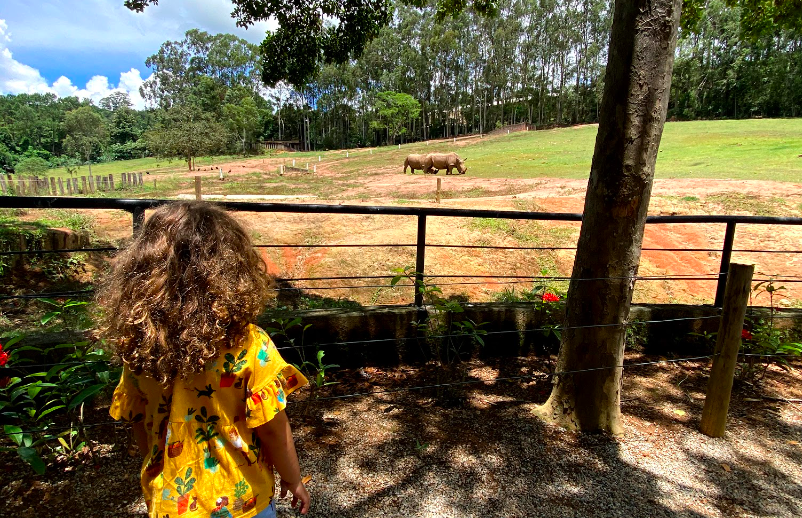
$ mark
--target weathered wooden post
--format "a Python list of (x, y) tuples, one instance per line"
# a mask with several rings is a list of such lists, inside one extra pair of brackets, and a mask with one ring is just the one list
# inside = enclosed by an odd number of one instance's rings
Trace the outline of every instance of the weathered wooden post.
[(82, 187), (82, 192), (84, 195), (88, 194), (89, 191), (88, 190), (87, 178), (84, 176), (81, 177)]
[(88, 184), (90, 194), (95, 192), (94, 178), (91, 174), (88, 178)]
[(138, 185), (141, 186), (143, 185), (143, 177), (142, 172), (140, 172), (137, 174), (138, 180)]
[(111, 190), (115, 190), (114, 179), (112, 174), (109, 174), (108, 177), (109, 185)]
[(95, 181), (96, 187), (98, 191), (105, 190), (103, 188), (101, 176), (97, 175), (95, 177)]
[(56, 181), (54, 177), (50, 177), (50, 189), (53, 196), (56, 196), (58, 193), (56, 185)]
[(61, 177), (59, 177), (58, 180), (58, 186), (60, 195), (63, 196), (65, 195), (64, 187), (63, 182)]
[(123, 189), (126, 187), (126, 173), (121, 173), (120, 180), (120, 184)]
[(109, 190), (109, 177), (105, 176), (102, 176), (102, 182), (104, 192)]
[(201, 199), (202, 201), (201, 181), (201, 177), (199, 176), (195, 176), (194, 178), (195, 188), (195, 192), (196, 200), (200, 201)]
[(5, 176), (0, 176), (0, 188), (2, 189), (2, 193), (4, 194), (8, 193), (8, 189), (6, 181)]
[(440, 204), (441, 198), (441, 178), (437, 178), (436, 181), (437, 186), (436, 189), (436, 203)]
[(66, 178), (67, 192), (69, 195), (73, 195), (73, 192), (71, 179), (68, 178), (67, 180)]
[(78, 194), (79, 193), (78, 182), (78, 178), (76, 177), (72, 179), (73, 190), (74, 194)]
[(725, 432), (727, 416), (738, 352), (741, 342), (744, 319), (749, 299), (754, 266), (731, 263), (729, 269), (723, 304), (721, 320), (716, 342), (715, 355), (708, 384), (707, 393), (699, 428), (702, 433), (712, 437), (722, 437)]

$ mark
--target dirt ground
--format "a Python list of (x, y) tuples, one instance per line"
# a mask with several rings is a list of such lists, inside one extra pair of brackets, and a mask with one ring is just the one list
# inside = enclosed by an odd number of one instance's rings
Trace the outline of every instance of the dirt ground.
[[(311, 477), (312, 516), (330, 517), (405, 516), (433, 517), (528, 516), (580, 517), (647, 516), (728, 517), (799, 516), (802, 512), (802, 370), (787, 373), (773, 367), (759, 385), (736, 382), (726, 437), (711, 440), (697, 431), (710, 366), (706, 361), (648, 365), (625, 370), (622, 406), (626, 431), (621, 437), (578, 434), (542, 424), (531, 411), (550, 391), (549, 380), (493, 382), (496, 377), (531, 375), (547, 371), (554, 358), (518, 357), (468, 363), (466, 379), (477, 384), (440, 391), (389, 392), (353, 398), (320, 400), (306, 407), (311, 393), (306, 389), (294, 397), (290, 409), (303, 474)], [(52, 461), (45, 476), (36, 476), (11, 453), (0, 453), (0, 496), (3, 502), (3, 516), (51, 518), (90, 515), (100, 517), (144, 516), (145, 509), (138, 484), (140, 458), (132, 451), (128, 433), (122, 426), (89, 427), (90, 449)], [(319, 392), (320, 398), (371, 391), (388, 391), (430, 384), (435, 374), (428, 366), (337, 371), (333, 378), (340, 382)], [(107, 406), (100, 404), (87, 419), (89, 423), (107, 421)], [(285, 500), (279, 503), (279, 517), (294, 516)], [(660, 360), (629, 353), (626, 363)]]
[[(773, 368), (760, 384), (736, 383), (727, 437), (713, 441), (696, 431), (710, 366), (704, 362), (660, 364), (625, 370), (622, 404), (626, 433), (621, 437), (585, 436), (547, 426), (532, 417), (533, 406), (546, 400), (550, 382), (492, 382), (492, 378), (548, 372), (555, 358), (529, 357), (470, 362), (466, 376), (477, 384), (439, 394), (423, 390), (317, 401), (304, 412), (310, 393), (302, 391), (291, 410), (303, 471), (312, 477), (310, 488), (315, 500), (313, 516), (350, 517), (385, 516), (527, 516), (680, 516), (703, 517), (802, 516), (802, 375), (799, 366), (789, 373)], [(65, 517), (89, 514), (100, 517), (143, 516), (144, 506), (138, 487), (139, 457), (130, 454), (130, 440), (124, 427), (104, 425), (89, 428), (90, 446), (84, 451), (52, 461), (45, 476), (36, 476), (11, 452), (0, 453), (0, 516)], [(282, 278), (389, 275), (392, 269), (414, 263), (414, 247), (341, 248), (337, 244), (415, 244), (417, 220), (404, 216), (349, 216), (240, 213), (258, 244), (306, 245), (260, 249), (272, 274)], [(427, 222), (427, 275), (571, 275), (572, 250), (512, 250), (447, 248), (434, 245), (573, 247), (580, 227), (575, 223), (481, 220), (431, 217)], [(745, 214), (800, 216), (802, 185), (763, 181), (656, 180), (649, 214)], [(443, 207), (581, 213), (587, 180), (477, 178), (468, 175), (443, 177)], [(721, 258), (719, 252), (660, 251), (677, 248), (719, 249), (723, 242), (724, 224), (648, 225), (640, 271), (644, 276), (717, 274)], [(395, 165), (354, 177), (325, 164), (318, 168), (319, 177), (343, 184), (330, 196), (313, 202), (336, 204), (434, 206), (434, 177), (403, 175)], [(366, 368), (335, 371), (333, 379), (340, 382), (318, 394), (323, 397), (424, 385), (436, 379), (428, 367)], [(308, 297), (347, 299), (364, 304), (412, 302), (412, 290), (386, 288), (386, 279), (293, 282)], [(732, 261), (755, 262), (759, 278), (779, 277), (785, 287), (775, 305), (796, 306), (802, 297), (795, 279), (802, 279), (798, 253), (734, 252)], [(639, 280), (634, 301), (710, 303), (715, 293), (715, 280)], [(797, 226), (737, 225), (735, 248), (797, 251), (802, 232)], [(504, 288), (525, 289), (532, 283), (500, 284), (484, 279), (437, 278), (446, 295), (462, 295), (476, 301), (491, 300)], [(130, 215), (117, 211), (94, 211), (97, 238), (121, 243), (131, 235)], [(195, 174), (217, 177), (217, 166), (223, 167), (231, 183), (257, 170), (273, 172), (282, 159), (225, 163)], [(107, 408), (101, 402), (86, 418), (89, 424), (107, 421)], [(628, 352), (627, 362), (660, 360)], [(292, 516), (286, 502), (280, 503), (279, 516)], [(303, 177), (288, 175), (287, 182), (303, 185)]]
[[(382, 244), (415, 244), (417, 218), (400, 216), (303, 215), (272, 213), (254, 214), (242, 213), (239, 218), (249, 227), (256, 243), (308, 246), (261, 249), (272, 274), (284, 279), (316, 277), (391, 275), (392, 269), (414, 264), (414, 247), (376, 247)], [(434, 202), (435, 178), (429, 175), (402, 175), (400, 166), (388, 166), (358, 175), (339, 172), (338, 159), (330, 158), (318, 165), (316, 180), (335, 184), (329, 197), (310, 200), (285, 199), (290, 203), (416, 206), (582, 213), (587, 181), (549, 178), (526, 179), (484, 178), (441, 174), (443, 197), (439, 205)], [(432, 275), (538, 275), (571, 276), (573, 250), (504, 250), (437, 247), (431, 245), (466, 245), (543, 247), (575, 247), (580, 224), (571, 223), (431, 217), (427, 223), (426, 273)], [(641, 280), (636, 285), (635, 302), (710, 303), (713, 299), (721, 257), (725, 224), (647, 224), (639, 273), (646, 277), (673, 275), (704, 277), (700, 280)], [(781, 182), (690, 179), (655, 180), (649, 215), (730, 214), (800, 217), (802, 185)], [(802, 227), (787, 225), (738, 225), (732, 261), (756, 264), (756, 279), (780, 278), (784, 287), (775, 305), (797, 306), (802, 296), (799, 285), (802, 275), (798, 245), (802, 236)], [(374, 279), (344, 281), (300, 281), (293, 284), (309, 296), (351, 300), (363, 304), (409, 303), (409, 292), (384, 288)], [(530, 288), (531, 282), (446, 278), (437, 281), (447, 295), (459, 295), (474, 301), (491, 301), (503, 290)], [(233, 162), (182, 174), (187, 177), (198, 174), (217, 179), (218, 168), (223, 168), (230, 183), (256, 171), (273, 172), (287, 157)], [(125, 213), (94, 211), (99, 236), (117, 241), (130, 235), (130, 216)], [(309, 177), (287, 175), (287, 184), (301, 190)], [(748, 252), (739, 250), (790, 251), (786, 253)], [(341, 247), (347, 244), (375, 245), (363, 248)], [(703, 249), (695, 252), (678, 252), (680, 248)]]

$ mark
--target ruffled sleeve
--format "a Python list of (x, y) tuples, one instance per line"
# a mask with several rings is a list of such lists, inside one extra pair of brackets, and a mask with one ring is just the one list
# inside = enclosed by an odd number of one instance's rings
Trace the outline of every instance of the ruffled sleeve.
[(308, 383), (304, 375), (294, 366), (286, 363), (277, 350), (274, 343), (263, 330), (256, 328), (253, 334), (255, 341), (255, 360), (251, 363), (252, 369), (248, 381), (246, 422), (247, 428), (255, 428), (269, 421), (277, 414), (286, 408), (286, 397), (293, 392)]
[(128, 367), (124, 365), (120, 381), (114, 392), (109, 412), (112, 418), (129, 422), (136, 422), (142, 420), (144, 416), (148, 402), (146, 397), (139, 387), (138, 381)]

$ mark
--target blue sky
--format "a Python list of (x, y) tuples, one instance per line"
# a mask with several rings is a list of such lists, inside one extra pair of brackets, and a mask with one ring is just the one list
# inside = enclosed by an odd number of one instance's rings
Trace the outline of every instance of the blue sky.
[(3, 0), (0, 4), (0, 94), (15, 93), (53, 92), (59, 95), (75, 95), (96, 101), (116, 90), (129, 92), (137, 108), (145, 107), (137, 92), (139, 84), (151, 75), (144, 63), (147, 56), (155, 53), (163, 41), (181, 39), (186, 30), (196, 27), (211, 33), (232, 33), (258, 44), (273, 24), (261, 23), (247, 30), (236, 27), (230, 13), (234, 8), (230, 0), (160, 0), (159, 5), (150, 7), (143, 13), (135, 13), (124, 8), (122, 0)]

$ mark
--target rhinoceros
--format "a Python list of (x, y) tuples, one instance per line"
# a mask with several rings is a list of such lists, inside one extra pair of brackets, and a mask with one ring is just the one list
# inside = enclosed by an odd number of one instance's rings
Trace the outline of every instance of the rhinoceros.
[(406, 157), (404, 164), (404, 174), (406, 174), (407, 167), (409, 167), (413, 175), (416, 169), (422, 170), (420, 171), (425, 172), (427, 171), (424, 167), (424, 163), (428, 155), (411, 154)]
[(453, 152), (449, 153), (432, 153), (426, 156), (424, 162), (424, 172), (430, 173), (434, 170), (446, 169), (446, 174), (452, 174), (452, 169), (456, 169), (459, 174), (464, 174), (467, 170), (463, 159), (460, 159), (456, 153)]

